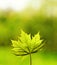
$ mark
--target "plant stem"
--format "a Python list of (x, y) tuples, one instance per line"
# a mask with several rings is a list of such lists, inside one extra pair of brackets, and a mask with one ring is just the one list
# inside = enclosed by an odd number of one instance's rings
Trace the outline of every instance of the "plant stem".
[(31, 52), (30, 55), (30, 65), (32, 65), (32, 61)]

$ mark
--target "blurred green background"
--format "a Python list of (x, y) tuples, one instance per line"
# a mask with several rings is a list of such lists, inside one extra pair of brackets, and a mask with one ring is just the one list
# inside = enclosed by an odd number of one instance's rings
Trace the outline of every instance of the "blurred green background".
[(38, 10), (38, 9), (36, 10), (29, 6), (24, 10), (20, 12), (19, 11), (17, 12), (11, 9), (3, 10), (0, 9), (0, 65), (29, 65), (29, 56), (23, 60), (22, 61), (22, 57), (17, 57), (13, 54), (12, 54), (11, 50), (12, 48), (11, 44), (12, 46), (11, 40), (17, 40), (17, 36), (18, 37), (20, 33), (20, 29), (23, 29), (25, 32), (29, 34), (30, 32), (33, 36), (38, 32), (40, 32), (41, 38), (42, 38), (47, 41), (46, 42), (46, 43), (43, 50), (40, 52), (33, 55), (32, 54), (32, 59), (33, 65), (57, 65), (57, 14), (55, 6), (57, 7), (57, 5), (53, 5), (55, 4), (50, 2), (49, 3), (46, 1), (48, 0), (46, 0), (45, 4), (43, 4), (41, 8)]

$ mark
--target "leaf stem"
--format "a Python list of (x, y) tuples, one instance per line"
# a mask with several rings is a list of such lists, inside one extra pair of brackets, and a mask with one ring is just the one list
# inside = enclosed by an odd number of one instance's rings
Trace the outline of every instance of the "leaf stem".
[(32, 65), (32, 61), (31, 52), (30, 55), (30, 65)]

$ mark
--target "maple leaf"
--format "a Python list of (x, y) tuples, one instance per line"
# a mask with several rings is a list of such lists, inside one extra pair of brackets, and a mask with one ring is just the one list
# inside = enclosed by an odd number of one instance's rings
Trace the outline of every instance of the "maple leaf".
[(11, 50), (13, 50), (15, 55), (18, 56), (22, 56), (29, 55), (30, 53), (30, 65), (32, 65), (31, 60), (31, 54), (35, 53), (39, 51), (41, 48), (42, 50), (42, 48), (44, 45), (43, 40), (40, 39), (40, 35), (39, 32), (34, 36), (35, 37), (31, 36), (31, 34), (28, 34), (21, 30), (21, 32), (20, 36), (19, 36), (17, 41), (13, 40), (12, 39), (12, 43), (13, 49)]

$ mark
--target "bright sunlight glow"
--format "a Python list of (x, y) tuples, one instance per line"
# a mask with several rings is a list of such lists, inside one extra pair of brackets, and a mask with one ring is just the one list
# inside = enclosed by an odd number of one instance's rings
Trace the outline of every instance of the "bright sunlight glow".
[(42, 6), (41, 5), (43, 4), (44, 0), (35, 0), (32, 2), (32, 7), (35, 9), (39, 8), (38, 9)]
[(24, 9), (25, 9), (30, 3), (32, 7), (33, 5), (33, 8), (37, 8), (35, 9), (40, 8), (41, 5), (43, 0), (0, 0), (0, 8), (3, 9), (12, 8), (14, 10), (18, 11), (19, 10), (20, 11)]

